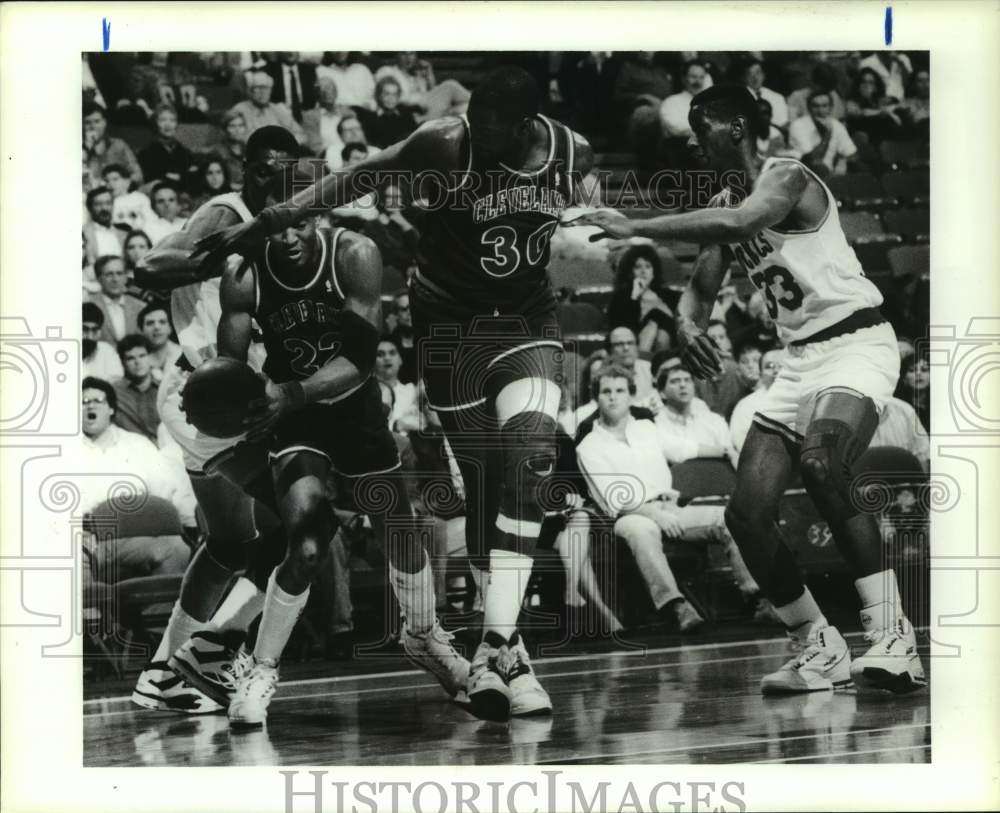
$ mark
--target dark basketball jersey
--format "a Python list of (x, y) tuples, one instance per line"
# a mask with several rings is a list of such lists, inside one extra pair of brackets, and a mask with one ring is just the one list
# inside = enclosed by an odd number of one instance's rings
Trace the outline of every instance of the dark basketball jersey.
[(538, 171), (525, 172), (496, 167), (487, 169), (478, 165), (471, 147), (468, 119), (462, 117), (465, 128), (462, 150), (466, 169), (431, 203), (421, 240), (421, 274), (472, 310), (491, 314), (497, 307), (503, 311), (531, 299), (549, 286), (546, 271), (550, 250), (550, 241), (562, 211), (572, 201), (574, 158), (573, 134), (566, 126), (539, 115), (548, 132), (549, 152), (545, 163)]
[(256, 265), (256, 307), (254, 316), (261, 329), (267, 354), (263, 372), (272, 380), (279, 383), (308, 378), (338, 354), (342, 345), (341, 316), (345, 296), (338, 280), (335, 260), (338, 241), (344, 230), (319, 228), (317, 232), (319, 249), (313, 274), (304, 285), (293, 285), (275, 269), (270, 261), (268, 245), (261, 251), (261, 260)]

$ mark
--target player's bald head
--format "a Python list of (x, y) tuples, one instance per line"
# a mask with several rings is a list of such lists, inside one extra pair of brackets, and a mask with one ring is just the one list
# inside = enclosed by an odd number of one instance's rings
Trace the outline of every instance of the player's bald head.
[(536, 116), (540, 111), (541, 99), (537, 83), (529, 73), (521, 68), (513, 66), (502, 66), (489, 73), (485, 78), (472, 92), (468, 107), (469, 120), (474, 122), (478, 119), (488, 115), (492, 115), (506, 122), (515, 122)]
[(693, 129), (697, 130), (695, 123), (698, 118), (705, 117), (716, 123), (729, 124), (736, 119), (742, 117), (751, 132), (755, 132), (758, 111), (755, 97), (743, 85), (723, 84), (714, 86), (698, 93), (693, 99), (689, 111), (689, 120)]

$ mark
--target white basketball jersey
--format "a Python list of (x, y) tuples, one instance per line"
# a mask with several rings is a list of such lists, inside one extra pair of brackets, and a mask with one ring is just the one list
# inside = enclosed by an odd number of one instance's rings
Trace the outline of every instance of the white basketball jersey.
[[(195, 366), (217, 355), (217, 331), (221, 315), (220, 292), (220, 278), (215, 278), (177, 288), (171, 294), (171, 314), (181, 347), (191, 364)], [(242, 222), (249, 222), (253, 216), (239, 193), (231, 192), (214, 197), (203, 204), (188, 220), (189, 225), (207, 208), (215, 206), (225, 206), (236, 212)], [(263, 351), (253, 344), (250, 349), (250, 365), (259, 370), (261, 359), (254, 358)], [(233, 255), (228, 258), (229, 265), (238, 267), (243, 261), (239, 255)]]
[[(847, 241), (840, 224), (836, 200), (830, 191), (813, 172), (795, 160), (819, 182), (827, 196), (827, 210), (823, 221), (815, 229), (796, 231), (779, 231), (767, 227), (748, 241), (728, 246), (755, 286), (762, 294), (783, 343), (804, 339), (844, 319), (856, 311), (879, 306), (884, 300), (879, 290), (865, 275), (855, 253)], [(770, 157), (763, 164), (762, 173), (779, 161), (794, 161), (794, 159)], [(726, 195), (719, 203), (733, 205)]]

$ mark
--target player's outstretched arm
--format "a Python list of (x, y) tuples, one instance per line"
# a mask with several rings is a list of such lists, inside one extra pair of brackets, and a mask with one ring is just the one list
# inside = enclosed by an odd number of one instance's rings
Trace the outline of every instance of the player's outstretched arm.
[(604, 210), (588, 213), (564, 225), (587, 225), (600, 227), (603, 231), (590, 237), (591, 241), (610, 237), (624, 239), (638, 236), (663, 241), (672, 239), (694, 242), (704, 245), (716, 245), (737, 243), (750, 238), (762, 229), (779, 224), (788, 216), (799, 201), (808, 184), (808, 176), (801, 167), (790, 162), (781, 162), (763, 174), (749, 197), (737, 208), (709, 208), (681, 214), (667, 215), (645, 220), (630, 219), (613, 210)]
[(353, 168), (331, 174), (279, 205), (266, 208), (254, 220), (212, 233), (196, 243), (196, 255), (203, 264), (213, 265), (233, 253), (245, 254), (261, 243), (269, 235), (280, 231), (304, 217), (337, 208), (371, 192), (394, 173), (415, 173), (425, 171), (449, 172), (451, 168), (449, 157), (455, 151), (454, 141), (462, 131), (455, 128), (456, 119), (442, 119), (427, 122), (405, 140), (389, 147), (361, 162)]
[(245, 363), (252, 338), (252, 314), (255, 307), (255, 281), (253, 272), (248, 268), (230, 268), (224, 273), (220, 286), (220, 296), (221, 314), (217, 332), (218, 352), (220, 356), (232, 358)]
[(190, 222), (185, 230), (169, 235), (162, 240), (138, 262), (135, 271), (135, 280), (138, 285), (153, 290), (169, 291), (182, 286), (198, 282), (221, 275), (225, 263), (203, 268), (200, 257), (192, 259), (192, 251), (198, 239), (239, 222), (239, 216), (227, 206), (212, 206), (204, 209), (197, 219)]
[(718, 245), (709, 245), (702, 249), (695, 261), (691, 280), (681, 296), (677, 310), (678, 337), (684, 362), (697, 378), (713, 378), (722, 372), (719, 352), (713, 340), (705, 334), (716, 297), (724, 279), (727, 268), (725, 249)]
[(338, 249), (339, 277), (345, 296), (345, 305), (341, 313), (342, 345), (340, 353), (302, 383), (304, 402), (308, 403), (337, 396), (361, 384), (371, 375), (375, 361), (382, 322), (381, 313), (381, 294), (382, 263), (378, 249), (370, 239), (356, 234), (342, 235)]

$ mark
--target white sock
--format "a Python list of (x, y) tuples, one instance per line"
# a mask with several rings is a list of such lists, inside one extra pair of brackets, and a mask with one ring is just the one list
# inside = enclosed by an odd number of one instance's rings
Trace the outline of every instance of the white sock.
[(828, 622), (812, 596), (808, 588), (804, 588), (803, 594), (791, 603), (778, 607), (774, 607), (775, 612), (787, 628), (804, 638), (812, 629), (828, 626)]
[(423, 566), (419, 572), (413, 574), (398, 570), (390, 561), (389, 567), (390, 581), (410, 632), (417, 634), (424, 633), (433, 627), (436, 619), (436, 603), (432, 570), (425, 552)]
[(210, 620), (211, 627), (216, 631), (237, 630), (245, 632), (256, 617), (263, 609), (265, 594), (261, 592), (253, 582), (244, 577), (239, 577), (224, 600)]
[(904, 614), (896, 576), (893, 569), (889, 569), (855, 580), (855, 585), (861, 600), (862, 608), (861, 619), (863, 628), (867, 632), (892, 628), (898, 619), (903, 618)]
[(532, 557), (501, 549), (493, 549), (490, 555), (490, 570), (484, 602), (484, 615), (483, 632), (493, 631), (499, 634), (506, 640), (514, 633), (526, 588), (530, 577), (533, 561)]
[(275, 662), (279, 660), (299, 617), (307, 602), (310, 591), (309, 587), (299, 595), (288, 594), (276, 583), (276, 569), (269, 578), (264, 601), (263, 615), (259, 628), (254, 653), (255, 659), (259, 662), (265, 660)]
[(209, 626), (208, 622), (201, 622), (193, 618), (181, 607), (179, 598), (175, 603), (162, 638), (151, 661), (166, 661), (183, 644), (189, 639), (192, 634)]

